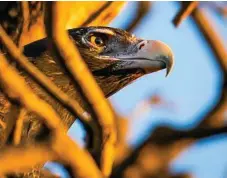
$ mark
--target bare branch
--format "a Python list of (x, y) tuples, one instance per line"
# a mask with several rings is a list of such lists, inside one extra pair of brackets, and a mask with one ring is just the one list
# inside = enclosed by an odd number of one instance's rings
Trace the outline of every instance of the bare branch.
[[(5, 46), (6, 46), (11, 57), (11, 58), (21, 65), (36, 82), (48, 93), (63, 105), (63, 107), (67, 109), (76, 117), (73, 118), (79, 118), (84, 125), (88, 132), (89, 134), (94, 133), (90, 136), (94, 135), (98, 135), (99, 132), (93, 120), (92, 121), (89, 114), (83, 114), (86, 112), (80, 105), (77, 101), (71, 98), (54, 84), (49, 78), (37, 69), (34, 65), (30, 63), (27, 59), (20, 51), (11, 40), (5, 32), (0, 25), (0, 39)], [(95, 142), (97, 139), (95, 140), (92, 136), (92, 146), (91, 144), (92, 149), (96, 146)]]
[[(120, 2), (92, 1), (84, 1), (82, 2), (79, 1), (75, 2), (61, 2), (64, 3), (64, 7), (68, 10), (69, 16), (68, 23), (67, 21), (66, 29), (76, 28), (81, 26), (82, 25), (91, 26), (104, 25), (102, 26), (106, 25), (111, 22), (110, 21), (114, 19), (125, 3), (126, 2), (120, 1)], [(32, 42), (40, 39), (46, 37), (44, 21), (44, 12), (42, 12), (38, 17), (37, 15), (35, 22), (34, 22), (30, 25), (31, 22), (29, 22), (29, 29), (24, 31), (21, 35), (20, 44), (21, 45), (23, 46)], [(44, 4), (47, 2), (39, 2), (43, 8)], [(78, 19), (80, 19), (80, 23), (76, 23)]]
[(147, 14), (149, 11), (151, 7), (151, 2), (147, 1), (138, 1), (138, 5), (137, 9), (136, 16), (128, 26), (127, 28), (126, 26), (126, 30), (130, 32), (134, 30), (136, 27)]
[(26, 113), (26, 109), (22, 108), (21, 107), (20, 113), (16, 122), (14, 133), (13, 140), (14, 145), (18, 145), (20, 143), (21, 139), (22, 131), (23, 127), (23, 123)]
[(213, 108), (212, 112), (208, 113), (208, 118), (201, 122), (200, 127), (204, 127), (205, 125), (207, 126), (218, 127), (223, 125), (224, 117), (224, 113), (227, 109), (227, 57), (227, 52), (224, 46), (222, 39), (218, 34), (213, 26), (209, 21), (206, 16), (203, 10), (195, 10), (192, 15), (193, 19), (196, 23), (199, 29), (202, 33), (207, 41), (208, 44), (212, 50), (217, 60), (216, 60), (218, 64), (219, 64), (222, 71), (223, 82), (221, 92), (221, 96), (216, 106), (216, 107)]
[[(46, 123), (48, 127), (52, 132), (54, 136), (52, 140), (51, 148), (57, 155), (64, 163), (68, 164), (72, 167), (74, 175), (82, 178), (89, 177), (99, 178), (102, 177), (94, 161), (87, 152), (83, 150), (67, 136), (65, 127), (60, 124), (62, 124), (61, 120), (52, 108), (52, 107), (45, 102), (41, 100), (32, 92), (30, 88), (27, 87), (25, 82), (23, 78), (18, 75), (16, 70), (9, 66), (8, 62), (3, 55), (0, 55), (0, 75), (1, 87), (4, 92), (11, 100), (19, 102), (24, 107), (40, 116), (41, 119)], [(10, 164), (4, 164), (0, 170), (7, 170), (11, 168), (17, 169), (17, 167)], [(4, 172), (0, 172), (1, 175)], [(3, 163), (4, 161), (0, 161)], [(86, 170), (89, 169), (89, 171)]]
[(0, 175), (4, 175), (5, 174), (15, 172), (13, 173), (20, 172), (24, 172), (28, 171), (33, 167), (46, 162), (50, 160), (52, 160), (56, 159), (56, 155), (48, 148), (51, 147), (47, 144), (43, 144), (41, 145), (26, 146), (20, 147), (9, 147), (9, 146), (6, 148), (1, 150), (0, 157)]
[(175, 27), (178, 27), (182, 22), (184, 20), (189, 16), (190, 16), (193, 11), (197, 8), (199, 2), (195, 1), (191, 2), (185, 2), (181, 9), (178, 13), (173, 20), (173, 25), (174, 23)]
[(30, 63), (27, 59), (16, 46), (8, 36), (5, 32), (0, 25), (0, 39), (3, 44), (7, 47), (8, 51), (11, 56), (11, 58), (21, 65), (36, 82), (40, 84), (43, 89), (44, 89), (52, 96), (57, 100), (66, 108), (73, 113), (75, 117), (79, 117), (80, 120), (86, 125), (87, 122), (90, 121), (89, 115), (84, 115), (85, 110), (82, 108), (78, 102), (72, 99), (66, 94), (62, 91), (45, 75), (37, 69), (34, 65)]
[(192, 14), (193, 19), (196, 23), (200, 31), (201, 31), (205, 38), (207, 42), (207, 43), (211, 48), (215, 55), (218, 60), (217, 61), (221, 66), (223, 68), (225, 75), (227, 72), (227, 50), (225, 49), (223, 41), (221, 40), (222, 38), (218, 34), (212, 23), (210, 23), (204, 12), (204, 10), (200, 9), (202, 10), (195, 10)]
[[(115, 153), (116, 135), (115, 125), (114, 121), (115, 117), (114, 113), (109, 103), (105, 98), (104, 95), (95, 80), (84, 62), (75, 46), (70, 39), (64, 27), (65, 27), (68, 17), (67, 9), (64, 8), (62, 2), (55, 2), (47, 4), (47, 17), (46, 26), (47, 34), (51, 37), (53, 41), (54, 51), (66, 69), (66, 71), (68, 70), (71, 76), (74, 80), (75, 85), (84, 100), (87, 101), (92, 116), (97, 123), (100, 129), (101, 135), (97, 136), (101, 138), (101, 143), (99, 143), (99, 149), (97, 154), (97, 161), (100, 166), (102, 171), (105, 176), (109, 175), (111, 171)], [(78, 23), (80, 23), (79, 20), (78, 18)]]
[(5, 123), (6, 127), (4, 131), (5, 133), (4, 132), (4, 137), (2, 143), (3, 145), (7, 142), (14, 127), (16, 123), (18, 117), (20, 113), (20, 109), (21, 107), (15, 104), (12, 104), (9, 109), (9, 110), (5, 116)]
[[(210, 46), (216, 57), (217, 62), (220, 64), (220, 68), (223, 72), (223, 76), (224, 80), (223, 85), (221, 89), (221, 97), (218, 101), (215, 107), (211, 109), (211, 111), (201, 118), (204, 118), (199, 125), (195, 128), (191, 130), (187, 131), (179, 131), (164, 127), (158, 128), (153, 133), (140, 147), (133, 151), (131, 155), (121, 164), (117, 166), (113, 173), (112, 177), (122, 177), (127, 168), (133, 167), (138, 170), (149, 172), (151, 174), (160, 173), (160, 175), (163, 170), (167, 169), (170, 162), (174, 158), (184, 149), (197, 140), (215, 135), (222, 134), (227, 132), (227, 126), (223, 126), (224, 122), (224, 113), (227, 109), (227, 84), (226, 80), (227, 58), (227, 53), (225, 49), (221, 39), (217, 34), (213, 26), (209, 22), (204, 13), (200, 10), (196, 9), (192, 14), (193, 18)], [(145, 163), (147, 158), (151, 161), (148, 163), (152, 166), (146, 166)]]
[[(0, 121), (0, 126), (4, 129), (6, 129), (6, 125), (1, 119)], [(0, 114), (1, 114), (1, 113), (0, 112)]]
[(141, 161), (150, 155), (150, 157), (153, 161), (153, 165), (149, 166), (149, 170), (150, 174), (151, 174), (168, 167), (169, 162), (179, 153), (190, 144), (201, 139), (221, 134), (227, 133), (227, 126), (217, 128), (197, 128), (187, 131), (181, 131), (166, 127), (160, 127), (155, 130), (152, 134), (142, 145), (137, 148), (119, 165), (114, 169), (112, 177), (123, 177), (124, 171), (132, 165), (139, 165)]
[(112, 20), (114, 19), (119, 12), (121, 8), (122, 8), (125, 3), (124, 1), (118, 1), (120, 2), (114, 1), (106, 1), (105, 4), (92, 14), (89, 17), (81, 26), (95, 26), (100, 25), (98, 26), (107, 25)]
[[(29, 21), (30, 19), (29, 6), (28, 2), (24, 1), (20, 3), (22, 4), (21, 5), (23, 17), (23, 24), (22, 31), (20, 35), (22, 35), (22, 34), (27, 32), (28, 31)], [(22, 42), (20, 37), (19, 42), (19, 43), (18, 47), (21, 48), (22, 46)], [(41, 1), (40, 3), (42, 3)]]

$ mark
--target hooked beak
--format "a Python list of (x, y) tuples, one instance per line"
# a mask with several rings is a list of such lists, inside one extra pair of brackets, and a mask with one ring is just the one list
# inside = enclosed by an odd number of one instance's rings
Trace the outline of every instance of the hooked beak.
[(137, 43), (138, 52), (131, 55), (128, 55), (119, 57), (119, 59), (126, 61), (131, 61), (131, 63), (125, 67), (129, 69), (137, 68), (141, 68), (142, 69), (147, 73), (151, 73), (166, 68), (166, 77), (170, 73), (172, 69), (174, 64), (173, 53), (171, 49), (164, 43), (159, 41), (153, 40), (144, 40), (138, 44)]

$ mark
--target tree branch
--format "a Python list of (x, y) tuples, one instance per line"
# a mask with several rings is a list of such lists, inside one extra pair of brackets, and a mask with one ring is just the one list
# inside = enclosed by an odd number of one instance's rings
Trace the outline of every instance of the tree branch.
[(0, 175), (3, 176), (4, 174), (13, 173), (11, 172), (18, 173), (25, 172), (30, 170), (31, 168), (44, 163), (50, 160), (54, 160), (56, 159), (56, 155), (49, 148), (50, 145), (46, 144), (39, 144), (41, 145), (23, 146), (17, 147), (9, 146), (5, 148), (1, 149), (0, 156)]
[(26, 109), (22, 108), (21, 108), (18, 118), (16, 122), (15, 128), (13, 134), (13, 144), (15, 145), (19, 145), (19, 144), (21, 140), (23, 129), (23, 124), (26, 114)]
[(137, 9), (136, 16), (132, 21), (125, 29), (130, 32), (134, 30), (136, 27), (141, 21), (148, 13), (150, 10), (151, 6), (151, 2), (145, 1), (139, 1), (137, 2), (138, 4)]
[(2, 142), (1, 144), (3, 145), (8, 142), (10, 135), (13, 129), (14, 128), (20, 113), (21, 107), (13, 103), (10, 107), (8, 112), (7, 113), (4, 117), (5, 117), (5, 122), (6, 128), (4, 130), (4, 137), (3, 137), (1, 142)]
[(75, 46), (70, 39), (65, 29), (66, 21), (67, 23), (68, 15), (67, 10), (64, 11), (65, 7), (64, 9), (62, 2), (56, 2), (47, 4), (46, 29), (47, 33), (52, 39), (55, 52), (65, 68), (69, 72), (70, 76), (74, 79), (74, 83), (76, 87), (80, 93), (85, 102), (87, 101), (92, 117), (97, 123), (100, 129), (101, 135), (96, 136), (101, 138), (101, 143), (98, 143), (99, 147), (97, 155), (97, 161), (104, 175), (107, 176), (111, 173), (112, 166), (114, 159), (116, 139), (116, 134), (115, 125), (114, 121), (115, 117), (114, 113), (109, 103), (105, 98), (104, 95), (95, 80), (84, 62)]
[(107, 25), (112, 20), (114, 19), (121, 9), (125, 4), (125, 1), (107, 1), (109, 2), (105, 2), (105, 4), (99, 8), (99, 9), (89, 16), (89, 18), (79, 26), (95, 26), (100, 25), (98, 26)]
[(181, 9), (178, 13), (174, 18), (173, 21), (173, 25), (174, 23), (175, 27), (178, 27), (183, 21), (184, 20), (189, 16), (190, 16), (192, 12), (196, 9), (199, 3), (200, 2), (194, 1), (192, 2), (184, 2), (184, 4)]
[(11, 59), (18, 63), (44, 90), (58, 101), (73, 114), (77, 119), (77, 116), (86, 127), (91, 126), (93, 125), (88, 122), (92, 122), (90, 116), (88, 115), (84, 115), (85, 111), (80, 105), (78, 102), (72, 99), (66, 94), (57, 87), (51, 80), (32, 64), (28, 61), (28, 60), (21, 52), (12, 41), (9, 36), (5, 33), (4, 29), (0, 26), (0, 39), (1, 41), (8, 50), (8, 52), (11, 57)]
[(218, 127), (223, 125), (224, 117), (224, 113), (227, 109), (227, 57), (227, 52), (224, 46), (222, 39), (218, 34), (214, 27), (213, 27), (212, 23), (210, 23), (205, 14), (202, 10), (195, 10), (192, 14), (193, 19), (206, 40), (208, 45), (209, 45), (215, 56), (217, 60), (216, 61), (219, 65), (222, 72), (222, 76), (223, 80), (222, 81), (221, 96), (216, 105), (217, 106), (212, 109), (212, 111), (208, 113), (206, 119), (201, 122), (200, 127), (209, 126), (214, 127)]
[[(197, 140), (219, 134), (227, 133), (227, 126), (223, 126), (224, 122), (224, 113), (227, 109), (227, 84), (226, 79), (227, 53), (225, 49), (221, 39), (217, 34), (213, 26), (209, 22), (204, 13), (200, 10), (196, 9), (192, 14), (193, 18), (210, 46), (223, 73), (224, 82), (221, 89), (221, 96), (218, 100), (216, 106), (211, 109), (211, 111), (202, 116), (202, 120), (200, 124), (195, 128), (191, 130), (187, 131), (179, 131), (164, 127), (157, 128), (151, 136), (138, 148), (133, 151), (128, 158), (114, 169), (113, 173), (110, 177), (124, 177), (124, 173), (128, 168), (132, 167), (136, 170), (144, 171), (153, 175), (157, 173), (161, 173), (163, 170), (167, 169), (170, 162), (174, 158), (184, 149)], [(149, 159), (149, 163), (151, 166), (145, 166), (146, 159)]]
[[(31, 89), (27, 87), (25, 82), (23, 78), (18, 75), (16, 70), (10, 67), (6, 59), (3, 55), (0, 55), (0, 86), (3, 91), (12, 101), (16, 101), (30, 111), (32, 111), (40, 116), (52, 132), (53, 136), (50, 149), (55, 153), (60, 160), (67, 164), (71, 166), (73, 171), (74, 175), (82, 178), (89, 177), (100, 178), (102, 176), (97, 167), (94, 161), (87, 152), (82, 149), (67, 136), (65, 127), (60, 124), (62, 124), (61, 120), (52, 108), (52, 107), (45, 102), (41, 100), (33, 93)], [(2, 170), (9, 170), (18, 169), (17, 165), (9, 164), (2, 165), (0, 170), (0, 174), (7, 173)], [(5, 163), (6, 159), (5, 161), (0, 161)], [(89, 171), (86, 170), (89, 169)]]

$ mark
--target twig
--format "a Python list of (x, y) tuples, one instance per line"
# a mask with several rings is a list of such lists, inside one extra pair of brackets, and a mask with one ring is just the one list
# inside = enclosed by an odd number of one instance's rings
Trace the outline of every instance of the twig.
[(4, 130), (5, 134), (4, 132), (4, 137), (2, 143), (3, 145), (8, 142), (8, 140), (12, 131), (15, 126), (16, 122), (20, 112), (21, 107), (13, 103), (12, 104), (9, 109), (9, 110), (5, 116), (5, 119), (6, 129)]
[(205, 14), (202, 10), (196, 10), (192, 15), (193, 19), (196, 23), (199, 29), (202, 33), (207, 41), (214, 54), (217, 59), (218, 60), (216, 60), (220, 67), (222, 71), (223, 82), (222, 83), (222, 90), (220, 98), (217, 103), (215, 107), (213, 108), (211, 112), (208, 113), (209, 117), (201, 122), (200, 127), (208, 126), (217, 127), (223, 125), (224, 112), (227, 110), (227, 59), (227, 52), (224, 46), (222, 39), (218, 34), (212, 24), (213, 23), (210, 23)]
[(199, 29), (202, 33), (206, 40), (208, 45), (209, 45), (214, 53), (216, 58), (218, 59), (217, 61), (220, 65), (223, 68), (225, 77), (226, 77), (227, 69), (227, 51), (225, 48), (224, 44), (220, 35), (219, 36), (216, 30), (210, 21), (206, 16), (203, 10), (198, 10), (197, 8), (192, 14), (193, 19), (196, 23)]
[(92, 26), (100, 25), (104, 25), (106, 24), (116, 16), (123, 4), (124, 6), (125, 2), (121, 1), (122, 2), (118, 2), (108, 1), (96, 11), (92, 14), (91, 14), (87, 20), (81, 24), (82, 27), (91, 25), (92, 23)]
[[(156, 157), (160, 157), (159, 158), (162, 163), (162, 169), (168, 165), (168, 161), (172, 160), (172, 158), (184, 148), (195, 141), (197, 141), (201, 139), (222, 134), (227, 133), (227, 126), (223, 126), (225, 127), (217, 128), (197, 128), (187, 131), (180, 131), (172, 129), (167, 127), (163, 127), (157, 128), (154, 132), (142, 145), (137, 148), (119, 165), (114, 170), (112, 175), (111, 176), (112, 178), (116, 177), (120, 178), (123, 177), (124, 171), (129, 167), (134, 164), (138, 161), (142, 159), (140, 156), (145, 156), (152, 155), (151, 159), (156, 159)], [(167, 162), (163, 162), (164, 159)], [(173, 153), (171, 154), (171, 149)], [(173, 155), (174, 152), (175, 155)], [(153, 154), (155, 153), (156, 155)]]
[[(74, 114), (75, 118), (79, 118), (84, 125), (86, 130), (91, 136), (96, 134), (97, 133), (98, 133), (96, 126), (93, 121), (93, 119), (92, 121), (89, 114), (84, 115), (85, 111), (76, 100), (71, 99), (68, 95), (61, 91), (50, 79), (37, 69), (34, 65), (30, 63), (27, 59), (16, 46), (12, 41), (9, 36), (5, 33), (4, 29), (3, 29), (0, 24), (0, 39), (5, 46), (6, 46), (11, 57), (11, 58), (21, 65), (28, 74), (46, 91), (53, 97), (57, 100), (67, 109), (73, 114)], [(96, 140), (92, 139), (92, 148), (96, 147), (94, 146), (94, 141)]]
[(74, 119), (79, 118), (84, 125), (86, 130), (92, 139), (91, 148), (91, 149), (95, 149), (97, 147), (96, 145), (96, 141), (93, 137), (93, 135), (98, 135), (99, 132), (94, 122), (91, 118), (89, 114), (85, 114), (84, 115), (85, 111), (80, 105), (77, 101), (72, 99), (54, 84), (51, 80), (32, 64), (28, 61), (28, 60), (21, 52), (12, 41), (9, 36), (5, 33), (4, 29), (3, 29), (0, 24), (0, 39), (2, 42), (6, 47), (12, 59), (18, 63), (39, 85), (48, 93), (63, 105), (64, 108), (68, 109), (75, 117), (76, 118)]
[(94, 13), (89, 16), (89, 18), (80, 26), (87, 26), (97, 18), (106, 8), (109, 8), (113, 2), (111, 1), (107, 1), (109, 2), (105, 2), (105, 4), (101, 7)]
[(28, 30), (29, 23), (30, 17), (29, 7), (29, 3), (25, 1), (24, 1), (20, 3), (22, 4), (21, 5), (23, 16), (23, 28), (22, 32)]
[[(202, 116), (203, 119), (199, 125), (195, 128), (191, 130), (187, 131), (179, 131), (173, 130), (169, 128), (158, 128), (141, 146), (132, 152), (128, 158), (114, 169), (113, 173), (110, 177), (122, 177), (126, 169), (130, 166), (136, 167), (136, 165), (140, 166), (142, 160), (147, 156), (152, 154), (152, 160), (157, 161), (150, 167), (150, 172), (156, 173), (164, 169), (168, 169), (168, 165), (170, 161), (174, 158), (184, 149), (197, 140), (207, 137), (227, 132), (227, 126), (223, 126), (224, 122), (224, 113), (227, 109), (227, 89), (226, 74), (227, 58), (226, 51), (220, 37), (216, 33), (214, 28), (209, 22), (204, 13), (200, 10), (195, 10), (192, 14), (194, 19), (204, 36), (211, 48), (216, 57), (216, 61), (220, 64), (220, 69), (222, 70), (224, 79), (223, 85), (221, 89), (221, 96), (218, 101), (215, 107), (211, 109), (211, 111)], [(201, 117), (198, 118), (201, 119)]]
[[(1, 119), (0, 121), (0, 126), (4, 129), (6, 129), (6, 125)], [(1, 114), (1, 113), (0, 112), (0, 114)]]
[(218, 10), (221, 15), (225, 18), (227, 17), (227, 5), (223, 6), (225, 7), (219, 7)]
[(9, 146), (4, 149), (1, 150), (0, 157), (0, 176), (5, 174), (15, 172), (13, 173), (20, 172), (24, 172), (28, 171), (33, 167), (37, 165), (42, 164), (50, 160), (54, 160), (56, 159), (56, 155), (48, 148), (51, 147), (47, 144), (39, 144), (41, 145), (37, 145), (16, 147)]
[(193, 11), (197, 8), (198, 4), (198, 2), (196, 1), (192, 1), (194, 2), (185, 2), (181, 9), (178, 13), (173, 20), (173, 25), (174, 23), (175, 27), (178, 27), (182, 22), (184, 20), (189, 16), (190, 16)]
[(128, 26), (127, 28), (126, 26), (126, 31), (130, 31), (129, 32), (133, 31), (136, 27), (147, 14), (149, 11), (151, 7), (151, 2), (147, 1), (138, 1), (137, 4), (138, 2), (137, 13), (136, 11), (136, 16)]
[(98, 10), (95, 13), (91, 14), (87, 20), (81, 26), (100, 26), (106, 25), (117, 16), (117, 15), (121, 9), (125, 4), (127, 2), (123, 1), (108, 1), (110, 2), (105, 2), (105, 4)]
[(101, 141), (97, 156), (97, 161), (99, 165), (104, 176), (108, 176), (111, 172), (112, 166), (114, 159), (116, 139), (116, 134), (115, 125), (114, 121), (115, 117), (114, 113), (109, 103), (105, 98), (104, 95), (95, 80), (84, 62), (75, 46), (70, 39), (65, 29), (65, 25), (67, 20), (67, 9), (66, 11), (60, 2), (47, 3), (46, 29), (48, 36), (52, 38), (53, 41), (54, 51), (55, 52), (65, 68), (69, 73), (74, 80), (74, 84), (80, 93), (85, 102), (87, 101), (92, 117), (97, 123), (100, 129), (101, 135), (97, 136), (101, 138)]
[[(99, 1), (93, 2), (95, 1), (86, 1), (68, 2), (64, 1), (64, 7), (68, 9), (68, 11), (70, 14), (69, 18), (69, 22), (67, 24), (67, 29), (75, 28), (86, 25), (87, 26), (95, 26), (99, 25), (103, 26), (108, 25), (108, 23), (116, 17), (117, 13), (118, 13), (125, 3), (125, 2), (121, 1), (111, 2)], [(25, 45), (40, 39), (46, 37), (44, 21), (43, 19), (44, 14), (42, 11), (41, 14), (35, 17), (35, 20), (32, 15), (30, 16), (29, 23), (29, 28), (27, 31), (23, 31), (22, 35), (21, 36), (20, 43), (21, 45)], [(80, 19), (80, 23), (75, 24), (75, 21), (77, 21), (77, 19)], [(1, 1), (0, 9), (4, 5)], [(42, 7), (46, 2), (41, 2), (38, 3), (42, 3)], [(106, 4), (111, 4), (109, 5)], [(44, 9), (43, 7), (42, 10)]]
[(149, 141), (153, 143), (163, 145), (167, 145), (173, 143), (174, 141), (178, 141), (184, 139), (191, 139), (196, 140), (205, 138), (221, 134), (226, 133), (227, 133), (227, 126), (222, 126), (224, 127), (216, 128), (197, 128), (197, 127), (191, 130), (187, 131), (180, 131), (165, 127), (161, 127), (157, 129), (156, 130), (153, 135), (149, 138)]
[(77, 101), (76, 101), (72, 99), (66, 94), (59, 89), (50, 79), (41, 72), (32, 64), (28, 61), (28, 60), (21, 52), (12, 41), (9, 36), (5, 33), (4, 29), (3, 29), (0, 24), (0, 39), (3, 44), (7, 47), (8, 51), (11, 56), (13, 60), (20, 64), (20, 65), (36, 82), (40, 84), (42, 88), (46, 90), (49, 94), (57, 100), (66, 108), (73, 113), (75, 117), (79, 117), (79, 118), (83, 124), (87, 125), (86, 123), (91, 120), (89, 116), (90, 115), (84, 115), (84, 110)]
[(22, 40), (21, 36), (22, 34), (27, 32), (29, 24), (30, 17), (29, 6), (28, 2), (24, 1), (22, 1), (21, 4), (23, 19), (23, 23), (22, 30), (20, 34), (19, 40), (19, 44), (18, 46), (20, 50), (22, 47), (22, 45), (21, 38)]
[(19, 116), (16, 122), (14, 133), (13, 140), (14, 145), (18, 145), (20, 143), (21, 139), (22, 132), (23, 126), (23, 124), (24, 118), (27, 112), (26, 113), (26, 109), (22, 108), (21, 108)]
[[(87, 152), (83, 150), (67, 136), (65, 127), (62, 124), (61, 120), (52, 108), (52, 107), (45, 102), (41, 100), (33, 93), (31, 89), (27, 87), (25, 82), (23, 78), (18, 75), (16, 70), (10, 67), (6, 59), (3, 55), (0, 55), (0, 80), (2, 89), (5, 94), (13, 101), (17, 101), (23, 106), (30, 111), (32, 111), (38, 115), (44, 121), (55, 137), (53, 137), (50, 148), (57, 156), (61, 160), (65, 163), (71, 166), (73, 170), (74, 176), (83, 177), (81, 178), (88, 177), (100, 178), (102, 177), (94, 161)], [(14, 164), (2, 164), (0, 170), (8, 170), (17, 169), (17, 165), (11, 166)], [(6, 159), (5, 161), (1, 161), (1, 163), (5, 163)], [(0, 174), (4, 173), (2, 171)], [(31, 160), (32, 162), (35, 160)]]

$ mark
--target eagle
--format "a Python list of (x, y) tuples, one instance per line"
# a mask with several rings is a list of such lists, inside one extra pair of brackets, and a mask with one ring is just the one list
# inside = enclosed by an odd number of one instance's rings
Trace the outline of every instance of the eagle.
[[(168, 75), (173, 67), (174, 59), (172, 50), (163, 42), (155, 40), (145, 40), (137, 37), (129, 32), (116, 28), (100, 26), (92, 26), (90, 27), (86, 27), (76, 28), (68, 30), (69, 37), (78, 49), (81, 55), (94, 77), (106, 97), (110, 96), (140, 77), (166, 68), (166, 75)], [(48, 38), (44, 38), (31, 43), (23, 47), (23, 52), (30, 62), (34, 64), (34, 65), (54, 82), (57, 86), (71, 97), (79, 102), (82, 107), (86, 110), (86, 103), (81, 98), (78, 92), (74, 87), (73, 82), (68, 76), (59, 64), (51, 50), (51, 43)], [(26, 72), (18, 67), (19, 73), (23, 76), (27, 83), (39, 97), (48, 102), (58, 113), (68, 128), (72, 125), (75, 120), (74, 116), (69, 112), (59, 103), (45, 92), (42, 88), (31, 79)], [(33, 113), (27, 113), (22, 135), (22, 143), (25, 143), (38, 140), (43, 138), (47, 132), (45, 127)], [(8, 111), (1, 106), (8, 102), (4, 99), (3, 94), (0, 93), (0, 117), (4, 122), (4, 116)]]
[[(147, 74), (164, 69), (166, 69), (166, 75), (168, 75), (173, 67), (174, 59), (172, 50), (163, 42), (155, 40), (145, 40), (137, 37), (129, 32), (117, 28), (98, 26), (88, 27), (76, 28), (68, 30), (68, 34), (80, 53), (106, 97), (110, 96), (137, 79)], [(71, 80), (61, 67), (50, 49), (52, 45), (47, 37), (24, 46), (23, 54), (41, 71), (46, 75), (60, 88), (66, 93), (76, 100), (86, 109), (86, 103), (81, 98), (79, 94), (75, 89)], [(76, 119), (54, 99), (51, 97), (41, 88), (22, 70), (20, 70), (20, 74), (24, 77), (26, 81), (39, 97), (50, 103), (53, 108), (57, 111), (67, 126), (70, 127), (74, 121)], [(37, 122), (39, 122), (33, 114), (28, 114), (29, 119), (26, 120), (33, 124), (28, 124), (27, 133), (37, 133), (36, 131), (31, 131), (35, 122), (35, 130), (37, 129)]]

